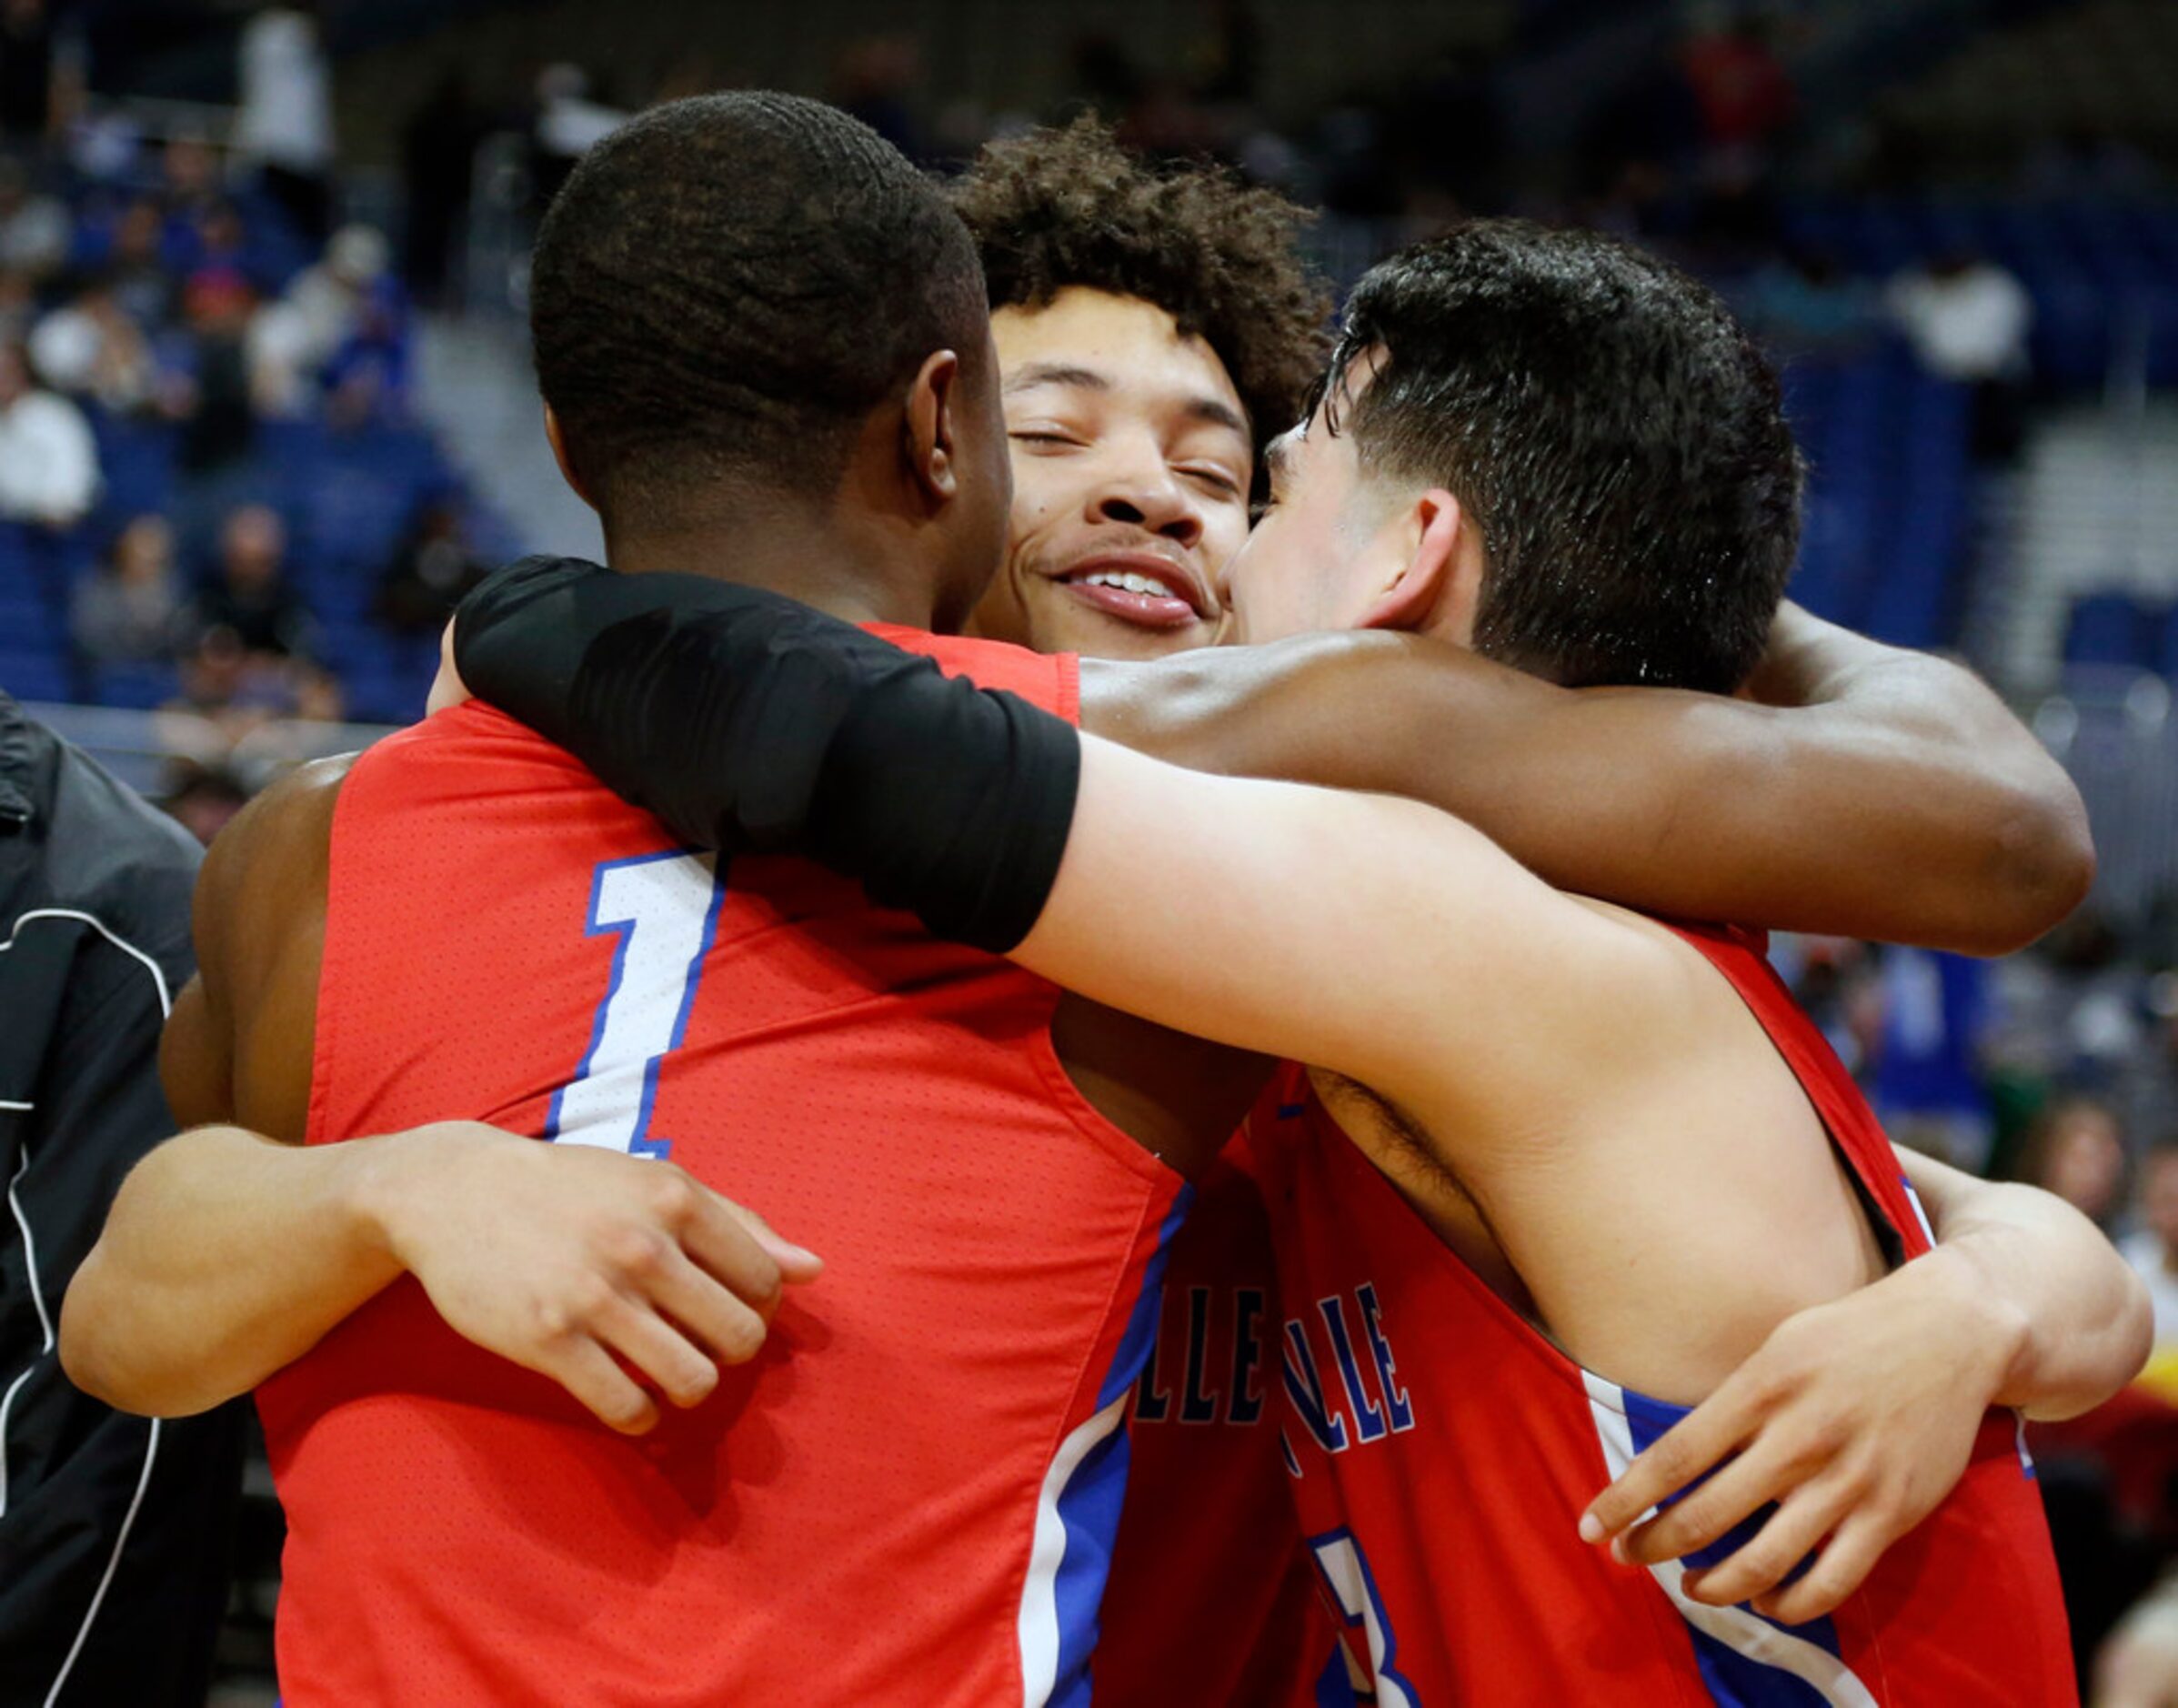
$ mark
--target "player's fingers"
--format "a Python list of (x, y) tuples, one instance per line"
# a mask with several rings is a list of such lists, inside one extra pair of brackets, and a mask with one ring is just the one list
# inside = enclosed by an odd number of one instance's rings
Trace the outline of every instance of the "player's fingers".
[(540, 1372), (559, 1382), (573, 1397), (613, 1430), (627, 1434), (641, 1434), (657, 1423), (656, 1403), (598, 1342), (586, 1335), (569, 1335), (537, 1367)]
[(745, 1363), (760, 1351), (768, 1333), (765, 1316), (676, 1248), (665, 1256), (646, 1286), (651, 1301), (688, 1336), (728, 1364)]
[(1790, 1487), (1789, 1466), (1759, 1440), (1754, 1446), (1650, 1520), (1620, 1535), (1612, 1543), (1612, 1554), (1623, 1563), (1648, 1565), (1685, 1555), (1717, 1542)]
[(785, 1280), (778, 1261), (725, 1197), (683, 1176), (688, 1193), (668, 1222), (688, 1256), (768, 1321), (778, 1302)]
[(1705, 1604), (1725, 1606), (1753, 1599), (1774, 1589), (1807, 1558), (1851, 1509), (1852, 1492), (1839, 1479), (1828, 1478), (1801, 1486), (1791, 1493), (1753, 1537), (1716, 1565), (1687, 1573), (1681, 1584), (1688, 1596)]
[(740, 1222), (778, 1264), (783, 1281), (789, 1284), (800, 1284), (815, 1280), (823, 1270), (823, 1261), (818, 1254), (784, 1238), (758, 1212), (729, 1199), (720, 1199), (727, 1211)]
[(640, 1371), (674, 1404), (684, 1408), (698, 1404), (713, 1392), (719, 1377), (717, 1364), (640, 1296), (623, 1294), (595, 1313), (591, 1325), (594, 1337)]
[(1580, 1522), (1580, 1534), (1586, 1542), (1599, 1542), (1624, 1530), (1677, 1492), (1706, 1472), (1749, 1437), (1757, 1420), (1750, 1391), (1734, 1376), (1720, 1386), (1716, 1392), (1639, 1455), (1619, 1477), (1591, 1502)]
[(1809, 1570), (1795, 1581), (1772, 1592), (1753, 1597), (1756, 1610), (1786, 1624), (1800, 1624), (1830, 1613), (1857, 1591), (1899, 1532), (1887, 1514), (1880, 1511), (1859, 1511), (1845, 1519)]

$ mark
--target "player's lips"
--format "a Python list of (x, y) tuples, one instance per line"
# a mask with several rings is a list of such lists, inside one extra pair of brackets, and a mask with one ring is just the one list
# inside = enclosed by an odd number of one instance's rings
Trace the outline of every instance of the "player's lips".
[(1176, 628), (1209, 617), (1209, 595), (1185, 567), (1158, 554), (1136, 552), (1101, 554), (1075, 562), (1052, 579), (1076, 598), (1108, 615), (1140, 627), (1163, 629)]

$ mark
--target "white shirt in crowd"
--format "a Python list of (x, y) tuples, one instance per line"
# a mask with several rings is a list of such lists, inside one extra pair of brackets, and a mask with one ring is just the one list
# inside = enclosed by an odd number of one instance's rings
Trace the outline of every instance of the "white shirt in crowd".
[(301, 12), (275, 7), (258, 14), (243, 30), (240, 46), (240, 106), (231, 143), (236, 154), (309, 176), (319, 176), (330, 166), (334, 155), (334, 133), (326, 61), (315, 23)]
[(0, 518), (65, 527), (87, 514), (97, 494), (99, 478), (95, 438), (82, 413), (69, 401), (47, 392), (28, 389), (0, 411)]
[(1969, 383), (2024, 377), (2028, 364), (2027, 338), (2033, 316), (2032, 301), (2022, 285), (2002, 267), (1978, 262), (1950, 276), (1919, 271), (1895, 278), (1886, 292), (1886, 306), (1925, 367), (1942, 378)]

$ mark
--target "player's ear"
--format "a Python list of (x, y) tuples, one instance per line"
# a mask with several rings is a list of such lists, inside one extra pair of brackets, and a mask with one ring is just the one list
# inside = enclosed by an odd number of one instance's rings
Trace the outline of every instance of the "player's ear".
[(956, 412), (959, 407), (960, 361), (955, 351), (938, 350), (928, 357), (915, 376), (908, 398), (905, 419), (905, 447), (912, 480), (934, 507), (954, 499), (959, 490)]
[(1434, 487), (1423, 493), (1386, 525), (1399, 557), (1396, 573), (1363, 613), (1358, 627), (1419, 632), (1433, 626), (1455, 593), (1462, 554), (1463, 511), (1458, 500), (1446, 489)]
[(545, 432), (562, 476), (568, 486), (583, 501), (594, 509), (597, 507), (595, 499), (576, 470), (567, 447), (562, 427), (552, 407), (547, 402), (543, 408)]

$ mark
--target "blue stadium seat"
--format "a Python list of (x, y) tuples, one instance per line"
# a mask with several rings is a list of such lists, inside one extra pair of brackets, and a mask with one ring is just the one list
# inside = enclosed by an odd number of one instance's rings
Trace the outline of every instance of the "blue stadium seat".
[(99, 706), (150, 711), (176, 698), (180, 690), (178, 668), (170, 663), (145, 662), (105, 665), (92, 671), (92, 697)]
[(2154, 667), (2158, 638), (2155, 615), (2132, 596), (2115, 593), (2088, 595), (2073, 602), (2063, 655), (2067, 665), (2114, 666), (2144, 668)]
[(75, 685), (64, 657), (51, 650), (33, 650), (0, 649), (0, 688), (20, 700), (66, 701), (75, 698)]

